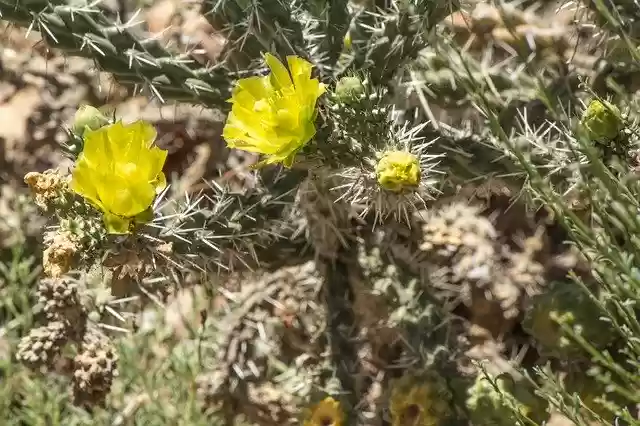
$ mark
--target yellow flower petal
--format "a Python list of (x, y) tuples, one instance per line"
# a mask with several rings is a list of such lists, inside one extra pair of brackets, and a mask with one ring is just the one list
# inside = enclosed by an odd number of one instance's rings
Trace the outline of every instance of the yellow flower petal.
[(140, 213), (150, 206), (156, 194), (155, 189), (149, 182), (137, 182), (133, 185), (128, 185), (127, 181), (116, 175), (105, 175), (101, 183), (97, 185), (98, 196), (104, 206), (108, 206), (110, 212), (117, 215), (125, 217), (132, 217)]
[(269, 53), (265, 53), (265, 60), (267, 64), (271, 71), (270, 80), (275, 89), (282, 89), (290, 86), (293, 84), (290, 77), (289, 73), (284, 65), (273, 55)]
[(105, 171), (112, 168), (111, 157), (108, 136), (106, 132), (99, 128), (98, 130), (85, 132), (84, 139), (84, 147), (81, 156), (87, 167), (92, 169), (96, 167), (97, 163), (101, 165), (101, 170)]
[(72, 178), (70, 185), (71, 190), (77, 193), (87, 199), (97, 207), (101, 209), (101, 204), (98, 195), (97, 190), (92, 179), (92, 171), (83, 153), (80, 153), (75, 167), (72, 173)]
[(167, 182), (165, 174), (161, 171), (152, 182), (151, 182), (154, 187), (156, 194), (160, 194), (167, 186)]
[(265, 99), (269, 97), (271, 88), (269, 83), (269, 79), (264, 77), (258, 76), (254, 76), (239, 81), (237, 87), (234, 89), (237, 91), (243, 91), (250, 95), (254, 100)]
[(299, 57), (295, 56), (288, 56), (287, 59), (288, 64), (294, 84), (297, 90), (303, 89), (305, 85), (309, 82), (311, 78), (312, 64), (309, 62)]

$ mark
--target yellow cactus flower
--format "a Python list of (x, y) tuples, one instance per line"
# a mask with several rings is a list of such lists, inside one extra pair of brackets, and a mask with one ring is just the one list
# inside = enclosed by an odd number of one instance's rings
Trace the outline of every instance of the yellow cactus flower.
[(118, 234), (125, 234), (130, 232), (131, 225), (149, 211), (156, 195), (166, 187), (166, 179), (162, 171), (168, 152), (153, 145), (157, 133), (151, 124), (139, 121), (126, 125), (119, 121), (113, 124), (94, 130), (87, 130), (84, 135), (84, 148), (78, 158), (73, 171), (70, 186), (73, 191), (82, 196), (103, 212), (104, 222), (108, 232)]
[(325, 92), (325, 86), (316, 79), (311, 78), (312, 64), (297, 56), (287, 56), (288, 69), (274, 56), (267, 53), (264, 59), (272, 72), (266, 76), (255, 76), (239, 80), (229, 101), (232, 105), (232, 109), (227, 119), (223, 132), (228, 147), (265, 155), (266, 159), (259, 164), (283, 163), (287, 167), (291, 167), (296, 154), (302, 148), (312, 139), (316, 132), (315, 121), (317, 115), (316, 100)]
[(327, 397), (318, 403), (311, 409), (308, 417), (304, 421), (303, 426), (342, 426), (344, 422), (344, 414), (341, 408), (340, 403), (331, 397)]
[(437, 426), (450, 417), (451, 411), (449, 404), (451, 395), (443, 378), (433, 372), (423, 377), (413, 377), (409, 375), (393, 381), (389, 405), (392, 426)]
[(391, 191), (398, 192), (404, 189), (418, 186), (420, 181), (421, 173), (419, 161), (417, 156), (407, 151), (390, 151), (384, 153), (376, 165), (376, 174), (379, 185), (383, 188)]

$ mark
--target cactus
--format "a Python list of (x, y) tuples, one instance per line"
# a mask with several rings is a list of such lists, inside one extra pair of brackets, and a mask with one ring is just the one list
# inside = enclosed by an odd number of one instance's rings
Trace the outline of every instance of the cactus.
[(224, 102), (228, 96), (229, 83), (228, 72), (219, 66), (209, 67), (202, 66), (193, 58), (180, 58), (173, 55), (156, 40), (150, 38), (146, 38), (129, 25), (110, 21), (93, 2), (75, 5), (64, 2), (33, 1), (25, 2), (8, 0), (0, 3), (0, 15), (3, 19), (19, 25), (28, 26), (37, 29), (50, 46), (62, 49), (72, 55), (91, 58), (98, 68), (111, 73), (123, 84), (135, 88), (148, 89), (151, 95), (163, 101), (168, 100), (198, 103), (204, 103), (213, 107), (225, 108)]
[[(574, 46), (566, 32), (514, 4), (476, 5), (416, 0), (203, 0), (200, 14), (227, 41), (217, 64), (208, 66), (102, 11), (102, 7), (84, 0), (0, 0), (2, 20), (38, 31), (46, 44), (66, 55), (87, 58), (128, 88), (142, 87), (161, 102), (190, 103), (221, 113), (221, 126), (210, 125), (229, 149), (249, 152), (256, 158), (241, 189), (210, 173), (198, 192), (187, 191), (189, 176), (177, 173), (153, 123), (140, 115), (131, 123), (100, 105), (80, 104), (60, 146), (74, 167), (31, 171), (23, 179), (46, 222), (38, 255), (42, 270), (33, 293), (33, 322), (17, 344), (16, 359), (33, 370), (55, 370), (70, 390), (70, 401), (91, 413), (92, 421), (162, 423), (217, 424), (388, 425), (541, 424), (556, 410), (578, 423), (616, 415), (633, 425), (631, 407), (638, 404), (637, 347), (640, 170), (637, 103), (618, 88), (629, 85), (584, 62), (598, 54), (608, 60), (607, 48)], [(626, 16), (607, 20), (610, 5), (589, 2), (608, 41), (629, 41), (635, 19), (624, 4), (614, 8)], [(632, 80), (635, 51), (627, 42), (626, 53), (611, 61)], [(164, 414), (137, 406), (159, 401)], [(17, 275), (0, 263), (3, 282)], [(489, 364), (486, 374), (474, 361)], [(585, 380), (587, 370), (599, 386)], [(139, 374), (153, 367), (159, 374)]]

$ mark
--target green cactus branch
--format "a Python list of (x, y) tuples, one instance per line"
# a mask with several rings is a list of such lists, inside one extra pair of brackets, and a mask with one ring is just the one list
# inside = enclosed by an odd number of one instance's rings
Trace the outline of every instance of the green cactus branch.
[(376, 84), (385, 84), (406, 64), (417, 57), (422, 48), (427, 44), (426, 37), (433, 27), (448, 14), (456, 10), (460, 6), (455, 2), (444, 2), (441, 6), (437, 2), (425, 1), (396, 1), (388, 10), (381, 12), (374, 12), (367, 10), (360, 11), (355, 18), (355, 26), (352, 37), (354, 53), (346, 70), (366, 70), (370, 73), (372, 82)]
[[(303, 238), (296, 235), (295, 225), (287, 223), (283, 215), (294, 203), (297, 185), (306, 171), (292, 171), (283, 175), (277, 167), (263, 169), (260, 175), (262, 184), (250, 191), (230, 192), (215, 184), (211, 184), (211, 190), (194, 199), (189, 198), (169, 200), (160, 203), (159, 214), (152, 226), (158, 230), (156, 237), (174, 243), (175, 253), (182, 256), (197, 268), (215, 263), (214, 269), (225, 270), (238, 263), (255, 267), (259, 261), (261, 267), (278, 264), (288, 257), (298, 260), (303, 249)], [(276, 242), (280, 247), (274, 252), (273, 246)]]
[(348, 8), (348, 0), (315, 0), (302, 2), (306, 7), (300, 7), (299, 18), (303, 24), (306, 44), (309, 52), (324, 79), (329, 78), (336, 72), (336, 66), (343, 50), (345, 36), (348, 30), (351, 19), (351, 14)]
[(169, 100), (202, 104), (208, 107), (226, 109), (226, 103), (231, 85), (229, 74), (222, 66), (208, 67), (200, 65), (196, 60), (189, 56), (177, 57), (164, 48), (157, 39), (146, 38), (135, 32), (131, 25), (112, 22), (95, 5), (71, 6), (45, 0), (0, 0), (0, 17), (4, 20), (19, 26), (39, 31), (49, 46), (60, 49), (71, 55), (93, 59), (99, 69), (112, 73), (121, 84), (131, 87), (148, 89), (152, 95), (163, 101)]
[(293, 12), (288, 3), (278, 0), (204, 0), (201, 11), (214, 28), (225, 30), (229, 45), (232, 50), (228, 56), (237, 66), (243, 67), (249, 66), (253, 60), (260, 59), (262, 53), (267, 52), (277, 53), (281, 58), (294, 54), (299, 56), (306, 57), (302, 29), (298, 21), (293, 19)]

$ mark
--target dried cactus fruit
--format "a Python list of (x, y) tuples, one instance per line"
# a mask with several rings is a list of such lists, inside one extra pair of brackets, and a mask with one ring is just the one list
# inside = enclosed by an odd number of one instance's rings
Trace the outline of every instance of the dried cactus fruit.
[(423, 236), (423, 241), (420, 247), (422, 251), (429, 252), (441, 257), (450, 258), (454, 256), (465, 257), (470, 256), (472, 260), (467, 261), (471, 264), (479, 265), (490, 264), (495, 252), (494, 242), (497, 238), (497, 233), (491, 221), (480, 215), (480, 208), (463, 203), (453, 203), (439, 209), (433, 214), (429, 215), (422, 226)]
[(18, 345), (16, 359), (33, 369), (37, 369), (43, 367), (52, 368), (55, 360), (60, 353), (68, 338), (69, 325), (61, 321), (54, 321), (44, 326), (32, 329), (27, 336), (23, 337)]
[(110, 391), (114, 379), (118, 374), (117, 368), (118, 356), (110, 340), (98, 330), (93, 329), (87, 331), (80, 346), (78, 354), (74, 357), (73, 388), (73, 396), (76, 404), (90, 407), (104, 405), (106, 397)]
[(43, 252), (43, 271), (46, 276), (52, 278), (60, 278), (72, 268), (77, 254), (80, 249), (79, 238), (69, 231), (59, 229), (48, 235), (45, 235), (45, 243), (47, 246)]
[(85, 312), (80, 300), (79, 289), (78, 284), (72, 280), (67, 278), (45, 278), (40, 281), (36, 293), (38, 302), (43, 308), (44, 313), (49, 321), (60, 321), (65, 322), (73, 326), (77, 329), (82, 330), (85, 317)]
[(25, 175), (24, 180), (27, 185), (29, 185), (34, 197), (35, 204), (43, 210), (48, 211), (61, 202), (60, 198), (67, 189), (68, 185), (68, 176), (62, 175), (58, 170), (48, 170), (43, 173), (35, 172), (30, 172)]
[(420, 260), (419, 268), (428, 283), (426, 289), (439, 299), (458, 307), (461, 303), (468, 311), (468, 317), (474, 323), (491, 331), (494, 336), (503, 335), (514, 327), (523, 310), (523, 304), (529, 296), (538, 293), (544, 282), (546, 272), (544, 266), (535, 260), (538, 250), (528, 249), (517, 251), (507, 245), (489, 218), (482, 214), (480, 208), (463, 201), (455, 201), (415, 217), (422, 226), (418, 255)]
[(560, 324), (568, 326), (595, 348), (600, 350), (605, 348), (615, 340), (615, 334), (611, 332), (610, 323), (602, 319), (600, 309), (585, 291), (573, 282), (553, 282), (543, 293), (533, 296), (528, 307), (522, 324), (523, 328), (533, 336), (540, 350), (547, 354), (565, 359), (581, 358), (588, 355), (582, 346), (565, 333)]

